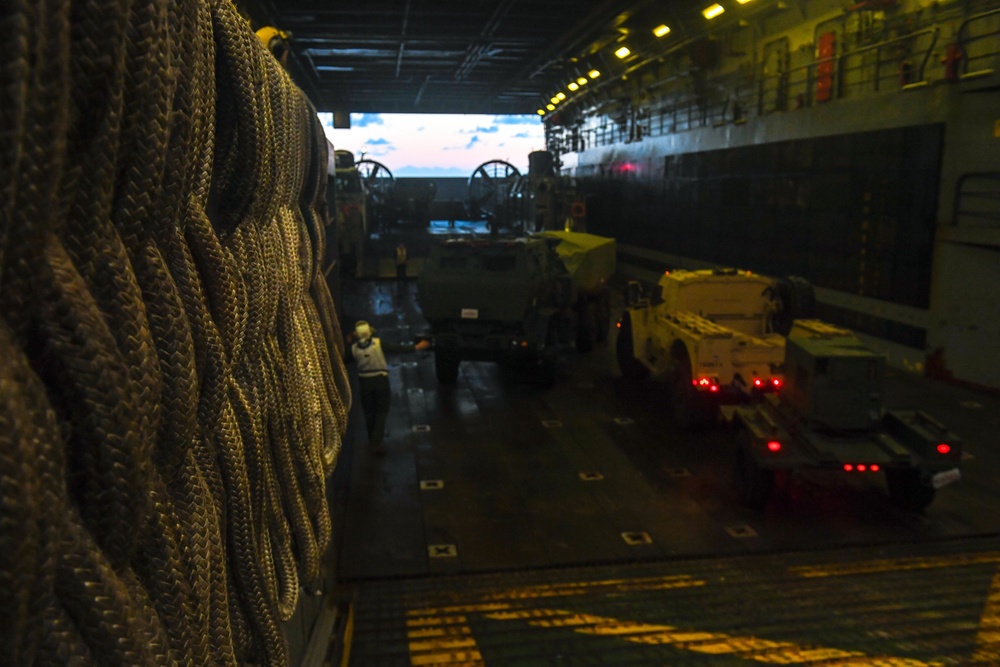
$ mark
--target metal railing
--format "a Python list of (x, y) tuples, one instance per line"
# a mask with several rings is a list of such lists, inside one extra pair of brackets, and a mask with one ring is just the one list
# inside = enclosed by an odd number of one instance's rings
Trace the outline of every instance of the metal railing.
[[(552, 149), (564, 152), (577, 151), (724, 124), (744, 122), (754, 114), (759, 117), (776, 112), (810, 107), (836, 100), (903, 90), (928, 82), (928, 77), (942, 79), (948, 75), (947, 63), (936, 75), (928, 68), (939, 47), (940, 26), (933, 26), (828, 58), (820, 59), (774, 74), (756, 73), (749, 77), (743, 72), (710, 81), (715, 95), (697, 94), (691, 89), (677, 91), (658, 106), (645, 110), (641, 115), (634, 112), (623, 113), (615, 119), (604, 117), (599, 124), (581, 128), (571, 140), (569, 131), (554, 133)], [(971, 16), (961, 23), (952, 47), (960, 48), (962, 72), (985, 72), (1000, 57), (1000, 8)], [(815, 94), (820, 76), (830, 76), (830, 93), (824, 101)], [(822, 68), (831, 71), (820, 75)]]

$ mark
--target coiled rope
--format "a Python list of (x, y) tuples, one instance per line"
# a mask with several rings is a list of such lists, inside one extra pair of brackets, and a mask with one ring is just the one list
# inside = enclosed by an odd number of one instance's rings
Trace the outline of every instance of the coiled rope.
[(8, 56), (0, 66), (0, 339), (0, 665), (286, 665), (289, 651), (279, 625), (296, 611), (300, 586), (317, 587), (332, 530), (324, 485), (336, 462), (351, 400), (336, 309), (323, 276), (327, 143), (313, 108), (227, 0), (91, 0), (7, 0), (0, 9)]

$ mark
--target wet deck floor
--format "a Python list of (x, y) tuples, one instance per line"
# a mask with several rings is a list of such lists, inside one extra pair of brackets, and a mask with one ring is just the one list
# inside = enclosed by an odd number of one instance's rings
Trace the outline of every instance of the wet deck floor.
[[(924, 409), (964, 437), (967, 454), (961, 482), (943, 489), (923, 514), (902, 513), (889, 503), (881, 476), (809, 474), (791, 479), (762, 513), (738, 506), (731, 477), (735, 450), (731, 433), (722, 428), (687, 434), (674, 428), (664, 413), (662, 389), (627, 385), (614, 367), (613, 340), (567, 362), (556, 385), (548, 390), (487, 363), (462, 363), (456, 387), (437, 386), (431, 351), (390, 357), (393, 398), (384, 458), (367, 452), (360, 406), (355, 406), (333, 486), (338, 538), (337, 577), (354, 612), (350, 665), (471, 664), (499, 665), (744, 664), (746, 660), (775, 664), (1000, 665), (1000, 526), (998, 433), (1000, 398), (895, 371), (889, 378), (889, 407)], [(402, 343), (426, 332), (415, 283), (360, 279), (343, 284), (344, 323), (365, 317), (385, 340)]]

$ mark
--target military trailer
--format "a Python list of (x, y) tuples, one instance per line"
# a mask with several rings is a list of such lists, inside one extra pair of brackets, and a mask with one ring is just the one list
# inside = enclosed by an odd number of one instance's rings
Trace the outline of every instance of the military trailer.
[(776, 472), (815, 469), (834, 471), (846, 475), (884, 475), (890, 498), (903, 509), (918, 511), (931, 504), (937, 489), (958, 479), (963, 446), (956, 435), (924, 412), (883, 409), (884, 358), (864, 345), (851, 331), (814, 320), (797, 321), (786, 342), (785, 387), (780, 394), (769, 395), (761, 403), (723, 408), (723, 414), (739, 428), (735, 481), (741, 504), (762, 509), (772, 494)]
[(552, 382), (559, 357), (571, 349), (589, 350), (595, 342), (606, 338), (610, 323), (607, 281), (614, 273), (615, 241), (587, 234), (559, 233), (523, 237), (453, 238), (433, 247), (418, 277), (418, 291), (423, 313), (431, 326), (434, 339), (436, 372), (440, 384), (455, 384), (461, 360), (480, 360), (535, 369), (544, 382)]
[(649, 379), (670, 384), (670, 410), (673, 420), (684, 429), (706, 424), (719, 405), (780, 390), (784, 381), (783, 367), (785, 338), (795, 318), (813, 316), (815, 301), (811, 285), (802, 278), (775, 279), (747, 271), (718, 268), (692, 271), (682, 270), (664, 272), (650, 298), (640, 283), (633, 281), (628, 284), (627, 304), (620, 321), (616, 349), (618, 365), (623, 375), (635, 381)]

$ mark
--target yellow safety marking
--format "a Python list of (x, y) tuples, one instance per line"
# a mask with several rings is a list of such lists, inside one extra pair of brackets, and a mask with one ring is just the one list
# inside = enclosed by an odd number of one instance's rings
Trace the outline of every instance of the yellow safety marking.
[(407, 618), (406, 623), (407, 627), (431, 626), (436, 625), (463, 624), (467, 622), (467, 617), (463, 615), (458, 616), (431, 616), (427, 617)]
[(876, 560), (849, 564), (832, 564), (816, 566), (789, 567), (789, 571), (803, 577), (823, 577), (886, 572), (958, 567), (994, 563), (1000, 563), (1000, 552), (989, 552), (981, 554), (955, 555), (936, 557), (911, 557), (895, 559)]
[(452, 614), (487, 613), (493, 611), (499, 611), (509, 608), (509, 605), (500, 603), (487, 603), (489, 604), (467, 605), (460, 605), (437, 608), (424, 608), (412, 609), (407, 611), (407, 616), (434, 616)]
[[(428, 639), (419, 641), (409, 641), (409, 648), (411, 653), (446, 650), (463, 649), (476, 649), (476, 641), (472, 636), (467, 637), (445, 638)], [(471, 630), (465, 634), (471, 635)]]
[(973, 654), (973, 661), (980, 661), (987, 664), (997, 662), (1000, 658), (1000, 572), (993, 576), (989, 592), (984, 603), (983, 611), (980, 618), (979, 629), (976, 639), (976, 649)]
[(468, 652), (458, 652), (447, 654), (437, 654), (418, 656), (411, 656), (411, 664), (415, 667), (421, 667), (431, 665), (449, 665), (452, 667), (484, 667), (485, 665), (478, 651), (470, 651)]
[[(822, 663), (826, 665), (864, 665), (886, 667), (936, 667), (937, 663), (929, 663), (913, 659), (887, 656), (872, 657), (860, 652), (827, 647), (804, 647), (788, 642), (782, 642), (752, 637), (735, 637), (727, 634), (682, 630), (672, 626), (642, 623), (560, 610), (534, 610), (546, 614), (549, 618), (527, 621), (531, 626), (545, 628), (568, 627), (581, 634), (616, 637), (630, 642), (651, 645), (673, 645), (680, 649), (712, 655), (734, 655), (739, 658), (770, 664), (801, 664)], [(512, 614), (487, 614), (487, 617), (504, 620)]]
[(432, 627), (410, 630), (406, 633), (409, 639), (414, 639), (434, 637), (441, 637), (471, 634), (471, 629), (466, 626), (446, 626), (444, 627)]

